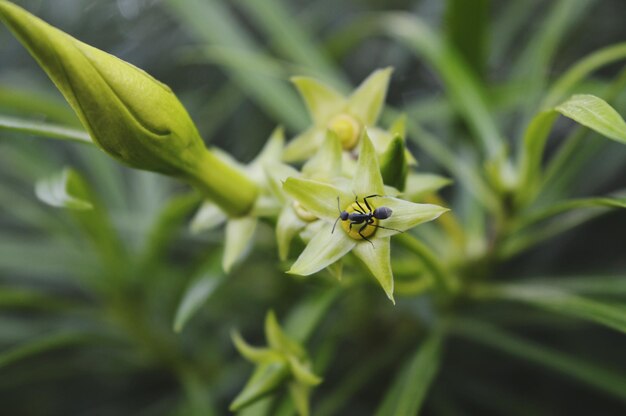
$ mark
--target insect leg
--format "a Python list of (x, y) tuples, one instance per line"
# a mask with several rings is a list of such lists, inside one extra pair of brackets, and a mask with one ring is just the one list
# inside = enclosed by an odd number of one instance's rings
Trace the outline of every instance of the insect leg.
[[(363, 214), (365, 213), (365, 209), (361, 206), (358, 200), (358, 198), (359, 197), (355, 196), (355, 202), (360, 209)], [(368, 212), (371, 212), (371, 208), (370, 211)]]
[(360, 228), (358, 232), (359, 236), (362, 236), (360, 237), (374, 246), (373, 242), (365, 236), (362, 233), (362, 231), (371, 223), (368, 221), (366, 221)]

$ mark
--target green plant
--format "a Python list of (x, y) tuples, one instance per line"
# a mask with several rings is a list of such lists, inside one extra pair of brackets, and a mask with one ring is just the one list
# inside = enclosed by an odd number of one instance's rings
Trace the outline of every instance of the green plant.
[[(374, 71), (348, 96), (345, 78), (323, 51), (286, 14), (287, 6), (275, 0), (239, 4), (290, 65), (263, 53), (221, 1), (168, 1), (166, 7), (202, 41), (213, 46), (193, 49), (189, 56), (221, 65), (236, 86), (297, 137), (285, 145), (284, 129), (276, 128), (256, 159), (245, 165), (219, 149), (206, 149), (195, 124), (170, 89), (134, 66), (82, 43), (7, 1), (0, 1), (0, 18), (37, 60), (75, 111), (81, 124), (62, 110), (43, 112), (56, 122), (34, 122), (22, 116), (1, 116), (0, 127), (18, 138), (24, 133), (94, 145), (131, 168), (157, 172), (163, 176), (132, 176), (153, 185), (130, 207), (111, 212), (112, 205), (127, 206), (118, 170), (89, 148), (77, 157), (90, 176), (69, 167), (36, 183), (36, 196), (47, 204), (68, 209), (62, 216), (3, 186), (0, 195), (14, 217), (51, 240), (51, 246), (10, 232), (1, 241), (0, 262), (27, 276), (62, 274), (60, 288), (34, 279), (29, 286), (8, 278), (0, 292), (0, 303), (9, 310), (32, 312), (35, 318), (12, 316), (25, 329), (22, 342), (0, 354), (0, 365), (39, 382), (46, 354), (59, 354), (65, 370), (49, 362), (53, 379), (65, 377), (89, 400), (99, 388), (80, 385), (93, 368), (101, 381), (127, 379), (128, 385), (105, 389), (118, 398), (128, 391), (131, 399), (102, 402), (100, 412), (122, 412), (218, 414), (227, 407), (245, 414), (308, 414), (312, 403), (312, 414), (416, 414), (425, 403), (434, 413), (456, 412), (456, 405), (496, 412), (515, 411), (523, 381), (495, 378), (490, 368), (515, 369), (515, 362), (493, 360), (490, 354), (478, 355), (479, 370), (488, 367), (488, 375), (473, 376), (475, 362), (458, 348), (475, 353), (470, 340), (557, 371), (623, 403), (626, 397), (620, 350), (607, 348), (607, 359), (586, 333), (600, 331), (582, 322), (625, 332), (624, 277), (604, 275), (611, 268), (598, 266), (588, 275), (566, 278), (524, 265), (540, 257), (550, 239), (600, 215), (626, 207), (623, 190), (599, 197), (577, 197), (576, 183), (589, 169), (595, 146), (606, 145), (617, 163), (608, 173), (618, 172), (626, 139), (626, 123), (614, 108), (621, 108), (623, 72), (614, 81), (590, 83), (590, 73), (626, 57), (624, 43), (589, 54), (553, 82), (544, 75), (559, 39), (592, 1), (573, 9), (567, 0), (554, 3), (544, 24), (503, 85), (493, 85), (486, 79), (486, 23), (477, 28), (466, 21), (467, 1), (447, 1), (447, 37), (435, 32), (414, 14), (391, 12), (361, 16), (345, 24), (326, 41), (327, 52), (337, 55), (370, 37), (383, 35), (425, 61), (444, 82), (446, 98), (424, 100), (401, 109), (383, 108), (392, 72), (389, 68)], [(22, 160), (4, 173), (22, 185), (52, 170), (39, 164), (54, 164), (37, 154), (37, 146), (12, 140), (2, 161)], [(285, 319), (284, 331), (271, 311), (264, 322), (268, 348), (251, 347), (235, 332), (231, 337), (238, 351), (258, 366), (239, 395), (248, 368), (240, 365), (227, 343), (229, 329), (243, 323), (245, 336), (259, 330), (259, 316), (272, 307)], [(548, 138), (560, 116), (577, 123), (545, 165)], [(59, 387), (51, 387), (44, 405), (52, 414), (84, 411), (86, 403), (55, 400)], [(290, 73), (309, 73), (291, 79), (311, 115), (312, 125), (308, 128), (293, 91), (281, 81)], [(417, 171), (412, 143), (424, 154), (428, 168), (442, 169), (454, 179)], [(7, 409), (38, 414), (46, 410), (16, 397), (7, 401)], [(545, 329), (564, 334), (555, 348), (531, 339)], [(490, 3), (480, 0), (471, 11), (486, 22)], [(520, 25), (524, 16), (511, 6), (507, 30)], [(16, 254), (49, 259), (43, 264), (10, 261)], [(178, 233), (190, 221), (195, 232), (211, 230), (206, 238)], [(183, 181), (194, 187), (171, 193), (157, 190)], [(542, 404), (522, 403), (520, 414), (543, 412)], [(195, 316), (206, 326), (180, 334), (187, 323)], [(512, 335), (500, 327), (519, 324), (527, 336)], [(18, 391), (20, 380), (4, 382), (6, 391)], [(157, 390), (166, 393), (158, 404), (147, 406)], [(223, 244), (215, 227), (226, 221)], [(428, 130), (421, 126), (431, 115), (437, 122)], [(507, 126), (507, 112), (523, 125)], [(229, 89), (210, 107), (217, 112)], [(397, 306), (385, 301), (374, 281)], [(51, 329), (39, 334), (48, 315)], [(268, 132), (257, 128), (253, 133), (264, 138)], [(613, 140), (591, 140), (591, 133)], [(577, 409), (557, 400), (560, 409)], [(299, 170), (285, 162), (304, 162)], [(134, 389), (133, 379), (149, 387)], [(459, 136), (454, 144), (444, 136)]]

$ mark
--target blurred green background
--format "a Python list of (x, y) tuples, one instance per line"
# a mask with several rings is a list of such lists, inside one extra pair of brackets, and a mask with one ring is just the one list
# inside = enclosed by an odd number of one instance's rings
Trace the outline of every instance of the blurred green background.
[[(245, 382), (251, 368), (232, 348), (228, 331), (237, 326), (252, 343), (263, 344), (262, 322), (265, 312), (272, 307), (281, 319), (305, 299), (328, 293), (335, 285), (327, 278), (298, 279), (283, 273), (286, 267), (278, 262), (271, 227), (265, 225), (248, 259), (223, 281), (218, 272), (222, 231), (192, 236), (186, 226), (198, 202), (186, 186), (166, 177), (124, 168), (95, 149), (0, 131), (0, 415), (227, 414), (227, 406)], [(206, 142), (218, 146), (243, 162), (253, 159), (277, 123), (285, 126), (290, 137), (308, 124), (306, 110), (287, 78), (297, 74), (313, 75), (347, 91), (379, 67), (394, 66), (387, 103), (441, 138), (458, 157), (480, 166), (471, 135), (442, 84), (439, 70), (397, 41), (380, 35), (377, 18), (391, 11), (406, 11), (418, 16), (459, 51), (483, 85), (498, 125), (514, 150), (548, 83), (580, 58), (606, 45), (626, 41), (626, 4), (623, 0), (391, 1), (184, 0), (52, 1), (16, 1), (34, 14), (83, 41), (139, 66), (173, 89), (189, 111)], [(624, 335), (516, 304), (468, 303), (461, 306), (462, 316), (488, 320), (540, 347), (540, 352), (510, 337), (513, 346), (455, 337), (447, 343), (441, 369), (426, 402), (424, 415), (481, 415), (624, 414), (626, 357)], [(326, 379), (313, 396), (313, 415), (372, 415), (398, 370), (404, 368), (424, 330), (436, 317), (437, 310), (428, 296), (400, 300), (394, 308), (372, 283), (344, 290), (322, 320), (309, 346)], [(600, 210), (586, 215), (600, 217), (544, 242), (501, 265), (490, 274), (502, 280), (536, 276), (615, 275), (626, 271), (626, 216), (622, 210), (606, 214)], [(0, 29), (0, 114), (78, 126), (77, 119), (40, 68), (5, 28)], [(626, 187), (625, 147), (587, 134), (543, 197), (550, 202), (563, 196), (599, 196)], [(48, 207), (34, 197), (33, 183), (70, 164), (83, 174), (106, 209), (81, 216)], [(171, 329), (184, 289), (203, 277), (216, 284), (207, 302), (180, 334)], [(576, 89), (603, 95), (623, 69), (623, 63), (605, 67)], [(410, 136), (409, 145), (420, 162), (419, 170), (450, 176), (448, 172)], [(463, 205), (465, 190), (455, 184), (442, 194), (470, 225), (471, 208)], [(549, 158), (573, 129), (573, 123), (560, 119), (549, 143)], [(595, 382), (584, 362), (592, 362), (619, 377), (595, 373), (605, 384)], [(626, 93), (611, 90), (615, 109), (626, 115)], [(574, 369), (581, 361), (580, 378), (559, 370), (559, 365)], [(623, 306), (626, 291), (622, 290), (606, 297)], [(566, 360), (554, 368), (545, 363), (558, 362), (547, 350)]]

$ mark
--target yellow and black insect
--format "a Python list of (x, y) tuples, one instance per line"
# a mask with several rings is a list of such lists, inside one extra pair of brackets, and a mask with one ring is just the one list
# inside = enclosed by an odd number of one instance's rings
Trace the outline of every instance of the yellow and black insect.
[[(335, 228), (338, 221), (346, 222), (349, 221), (347, 231), (349, 235), (352, 233), (352, 227), (355, 225), (360, 225), (357, 232), (362, 239), (373, 245), (372, 241), (368, 237), (372, 235), (376, 228), (382, 228), (400, 232), (402, 231), (382, 226), (378, 224), (378, 220), (383, 220), (391, 217), (393, 212), (391, 208), (387, 207), (378, 207), (373, 209), (368, 202), (369, 198), (381, 197), (381, 195), (372, 194), (362, 199), (366, 208), (364, 208), (358, 200), (358, 195), (351, 206), (354, 211), (350, 212), (346, 210), (341, 210), (340, 205), (339, 196), (337, 200), (339, 215), (334, 224), (331, 233), (334, 233)], [(365, 236), (364, 232), (369, 225), (374, 229)]]

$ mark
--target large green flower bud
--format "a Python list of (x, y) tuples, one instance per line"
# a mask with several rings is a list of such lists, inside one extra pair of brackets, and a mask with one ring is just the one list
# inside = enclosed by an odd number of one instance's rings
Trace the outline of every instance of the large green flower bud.
[(56, 85), (74, 110), (96, 144), (113, 157), (132, 167), (182, 177), (198, 186), (227, 212), (233, 215), (245, 214), (251, 208), (256, 196), (256, 186), (237, 169), (224, 163), (207, 150), (193, 122), (185, 109), (169, 87), (161, 83), (142, 70), (109, 54), (83, 43), (55, 28), (10, 2), (0, 0), (0, 18), (30, 52)]

